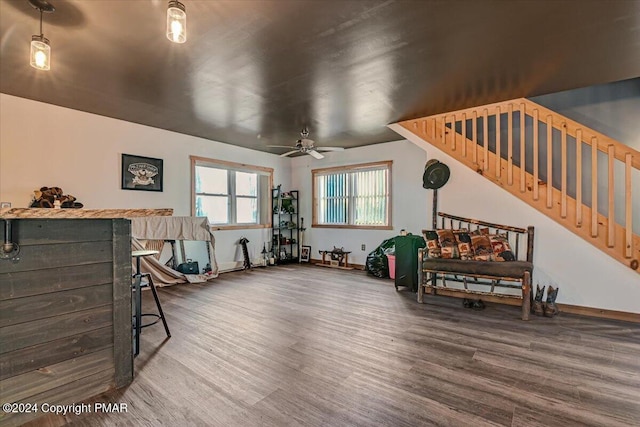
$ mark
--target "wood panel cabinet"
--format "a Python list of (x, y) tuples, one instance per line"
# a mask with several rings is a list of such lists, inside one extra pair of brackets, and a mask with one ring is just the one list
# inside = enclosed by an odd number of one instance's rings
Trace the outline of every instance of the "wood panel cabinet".
[[(19, 260), (0, 259), (0, 394), (2, 402), (20, 402), (56, 404), (78, 403), (106, 391), (128, 385), (133, 380), (130, 221), (126, 219), (12, 219), (12, 240), (20, 245)], [(0, 413), (0, 424), (4, 426), (19, 425), (44, 414), (40, 411), (36, 413)]]

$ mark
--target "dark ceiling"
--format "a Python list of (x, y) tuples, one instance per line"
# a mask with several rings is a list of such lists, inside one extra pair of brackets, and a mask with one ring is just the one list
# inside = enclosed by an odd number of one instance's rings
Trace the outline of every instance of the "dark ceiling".
[(44, 73), (28, 66), (30, 35), (38, 33), (39, 13), (24, 0), (0, 0), (0, 92), (214, 140), (276, 153), (286, 151), (266, 148), (267, 144), (293, 144), (304, 125), (319, 145), (357, 146), (399, 139), (384, 125), (401, 120), (513, 98), (543, 94), (640, 76), (640, 1), (527, 1), (289, 0), (183, 0), (188, 13), (186, 45), (170, 43), (165, 36), (167, 0), (51, 0), (57, 11), (44, 17), (44, 33), (52, 44), (52, 69)]

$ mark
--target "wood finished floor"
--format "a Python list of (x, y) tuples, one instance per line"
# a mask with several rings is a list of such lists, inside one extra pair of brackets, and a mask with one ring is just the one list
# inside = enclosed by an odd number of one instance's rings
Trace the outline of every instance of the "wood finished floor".
[[(640, 426), (640, 325), (565, 315), (552, 319), (532, 317), (530, 322), (519, 321), (520, 313), (516, 307), (490, 305), (481, 313), (462, 308), (461, 300), (443, 297), (429, 298), (421, 306), (410, 291), (396, 292), (390, 281), (367, 277), (363, 272), (323, 269), (310, 266), (292, 266), (223, 274), (217, 281), (204, 285), (173, 286), (159, 291), (173, 337), (166, 342), (161, 324), (143, 330), (141, 355), (136, 359), (136, 379), (128, 388), (95, 399), (128, 404), (128, 413), (73, 416), (65, 420), (79, 426), (301, 426), (422, 426), (435, 425), (468, 426)], [(152, 309), (152, 295), (144, 294), (146, 308)]]

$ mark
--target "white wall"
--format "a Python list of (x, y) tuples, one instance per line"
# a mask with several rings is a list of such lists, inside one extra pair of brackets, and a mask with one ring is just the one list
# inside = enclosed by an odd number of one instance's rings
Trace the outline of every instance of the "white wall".
[[(318, 257), (316, 250), (341, 246), (353, 251), (351, 258), (354, 263), (364, 264), (367, 254), (385, 239), (397, 235), (402, 228), (417, 234), (430, 225), (431, 192), (422, 188), (421, 177), (427, 158), (437, 158), (448, 164), (452, 172), (451, 180), (440, 192), (440, 210), (460, 215), (520, 226), (535, 225), (536, 234), (534, 283), (548, 284), (552, 281), (561, 287), (558, 302), (614, 310), (640, 313), (640, 279), (638, 275), (519, 200), (433, 147), (426, 145), (426, 151), (405, 140), (330, 153), (320, 162), (307, 155), (289, 160), (265, 153), (19, 98), (0, 93), (0, 200), (12, 202), (14, 207), (27, 207), (33, 190), (42, 186), (58, 186), (77, 197), (88, 208), (174, 208), (175, 215), (190, 215), (190, 173), (189, 154), (271, 167), (275, 169), (274, 184), (282, 183), (284, 189), (298, 189), (301, 193), (301, 215), (306, 221), (305, 243), (312, 246), (314, 258)], [(311, 227), (311, 169), (393, 159), (393, 231), (315, 229)], [(164, 159), (165, 177), (163, 193), (120, 190), (120, 156), (122, 152)], [(216, 253), (222, 270), (242, 259), (236, 242), (242, 236), (248, 237), (254, 256), (262, 247), (262, 242), (269, 240), (269, 230), (216, 231), (217, 245)], [(366, 251), (359, 250), (362, 243), (366, 245)]]
[[(451, 179), (439, 192), (439, 210), (456, 215), (509, 225), (524, 227), (531, 225), (535, 226), (534, 268), (533, 284), (547, 285), (554, 284), (560, 287), (557, 301), (561, 303), (628, 312), (640, 313), (640, 275), (597, 249), (557, 223), (454, 159), (445, 153), (423, 141), (414, 141), (427, 152), (429, 158), (437, 158), (447, 164), (451, 170)], [(392, 129), (413, 140), (410, 134), (396, 125), (390, 125)]]
[[(422, 175), (426, 161), (426, 153), (408, 141), (404, 140), (350, 149), (340, 152), (327, 152), (323, 160), (317, 160), (308, 155), (292, 158), (292, 187), (300, 190), (301, 205), (300, 212), (305, 221), (306, 230), (303, 244), (312, 246), (312, 258), (319, 259), (318, 250), (331, 249), (336, 246), (352, 252), (349, 256), (349, 262), (364, 264), (368, 253), (374, 250), (383, 240), (398, 235), (401, 228), (418, 235), (428, 222), (426, 212), (428, 191), (422, 188)], [(393, 230), (366, 230), (315, 228), (311, 227), (312, 209), (312, 184), (311, 173), (313, 169), (372, 162), (392, 160), (392, 222)], [(362, 243), (366, 246), (365, 251), (360, 250)]]
[[(190, 165), (189, 155), (193, 155), (274, 168), (274, 184), (282, 184), (286, 190), (290, 183), (290, 160), (266, 153), (110, 118), (7, 95), (0, 93), (0, 201), (10, 201), (14, 207), (28, 207), (34, 190), (44, 186), (59, 186), (66, 193), (73, 195), (87, 208), (173, 208), (175, 216), (187, 216), (191, 214)], [(120, 190), (121, 152), (164, 159), (164, 192)], [(243, 258), (236, 243), (242, 235), (251, 240), (249, 246), (253, 256), (260, 252), (263, 241), (269, 241), (269, 232), (265, 229), (216, 231), (216, 255), (222, 271)]]

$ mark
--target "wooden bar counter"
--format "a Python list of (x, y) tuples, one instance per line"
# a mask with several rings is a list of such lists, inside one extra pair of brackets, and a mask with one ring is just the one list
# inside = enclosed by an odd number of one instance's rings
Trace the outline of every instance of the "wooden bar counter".
[[(48, 209), (0, 209), (0, 226), (6, 235), (5, 220), (11, 220), (11, 241), (20, 245), (17, 259), (0, 259), (0, 403), (22, 403), (42, 405), (67, 405), (81, 402), (106, 391), (128, 385), (133, 379), (131, 279), (131, 226), (129, 218), (137, 216), (167, 216), (173, 212), (169, 209), (116, 210)], [(45, 414), (40, 410), (36, 412), (0, 412), (0, 426), (18, 425)]]

